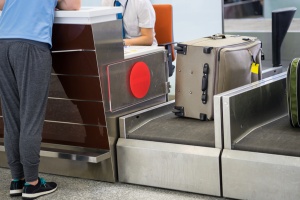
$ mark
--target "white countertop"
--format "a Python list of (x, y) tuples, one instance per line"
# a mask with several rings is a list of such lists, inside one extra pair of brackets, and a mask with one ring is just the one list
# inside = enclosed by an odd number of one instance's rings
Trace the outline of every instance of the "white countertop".
[[(122, 12), (122, 8), (120, 7), (82, 7), (80, 10), (76, 11), (69, 11), (63, 10), (55, 11), (55, 18), (54, 23), (63, 24), (91, 24), (110, 21), (116, 20), (116, 14)], [(1, 12), (0, 10), (0, 14), (1, 16)]]
[(126, 59), (135, 57), (145, 55), (151, 53), (162, 51), (166, 50), (165, 49), (164, 47), (158, 46), (125, 46), (124, 49), (124, 58)]
[(76, 11), (72, 11), (60, 10), (55, 12), (55, 19), (54, 23), (59, 24), (91, 24), (110, 21), (116, 20), (116, 14), (122, 12), (122, 8), (120, 7), (82, 7), (80, 10)]

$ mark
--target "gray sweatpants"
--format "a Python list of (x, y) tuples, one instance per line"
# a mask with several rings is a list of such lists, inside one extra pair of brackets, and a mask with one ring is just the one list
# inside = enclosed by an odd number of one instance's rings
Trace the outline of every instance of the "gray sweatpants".
[(38, 177), (38, 170), (40, 159), (39, 155), (42, 136), (42, 131), (47, 101), (52, 64), (51, 54), (49, 48), (44, 45), (39, 45), (24, 40), (0, 40), (0, 93), (3, 117), (4, 121), (4, 144), (9, 166), (11, 170), (12, 178), (17, 179), (25, 178), (27, 182), (35, 181)]

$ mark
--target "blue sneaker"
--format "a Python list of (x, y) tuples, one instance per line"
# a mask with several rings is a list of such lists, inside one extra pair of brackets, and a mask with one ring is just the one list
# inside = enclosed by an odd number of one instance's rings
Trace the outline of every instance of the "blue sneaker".
[(23, 191), (24, 183), (25, 185), (25, 180), (13, 179), (15, 180), (11, 181), (10, 190), (10, 196), (21, 196)]
[(41, 196), (49, 194), (57, 190), (57, 184), (53, 182), (47, 182), (42, 178), (38, 178), (38, 182), (37, 185), (34, 186), (29, 184), (30, 183), (25, 183), (22, 195), (23, 200), (24, 199), (34, 199)]

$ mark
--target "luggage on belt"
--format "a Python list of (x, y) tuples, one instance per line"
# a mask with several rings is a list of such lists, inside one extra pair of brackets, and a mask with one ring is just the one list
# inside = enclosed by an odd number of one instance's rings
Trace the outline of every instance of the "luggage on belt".
[(174, 112), (176, 116), (194, 118), (202, 120), (213, 120), (213, 99), (214, 95), (261, 79), (261, 61), (263, 57), (262, 48), (262, 44), (260, 40), (254, 37), (218, 34), (212, 36), (181, 43), (177, 45), (176, 77), (175, 86), (175, 107)]

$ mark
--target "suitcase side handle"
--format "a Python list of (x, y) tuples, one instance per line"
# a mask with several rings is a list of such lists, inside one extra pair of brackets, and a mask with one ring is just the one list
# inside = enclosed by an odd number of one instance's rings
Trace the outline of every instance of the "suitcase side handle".
[(203, 104), (206, 104), (207, 102), (207, 96), (208, 82), (209, 66), (208, 62), (207, 64), (206, 62), (203, 67), (203, 71), (202, 84), (202, 97), (201, 99)]
[(177, 46), (174, 47), (174, 49), (178, 52), (176, 53), (181, 54), (186, 55), (187, 53), (187, 45), (178, 43)]

